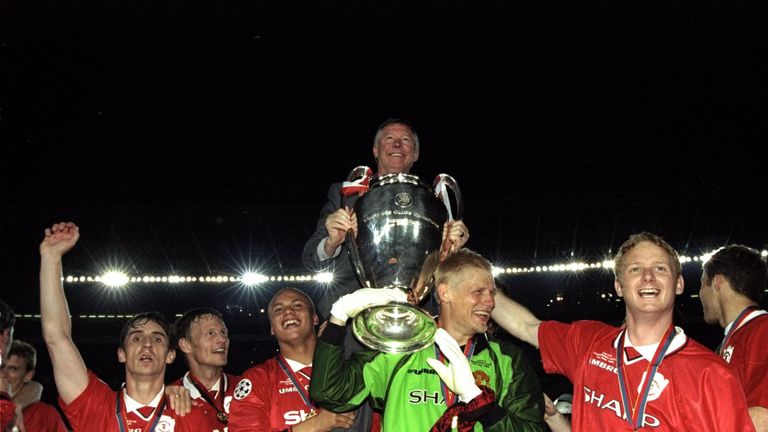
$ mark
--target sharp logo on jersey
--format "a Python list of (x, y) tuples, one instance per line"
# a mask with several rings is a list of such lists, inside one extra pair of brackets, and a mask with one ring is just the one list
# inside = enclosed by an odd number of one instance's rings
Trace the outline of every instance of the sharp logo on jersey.
[(234, 391), (234, 399), (240, 400), (244, 398), (250, 394), (252, 388), (252, 384), (250, 380), (244, 377), (238, 384)]
[(285, 425), (294, 425), (298, 424), (302, 422), (309, 416), (310, 412), (303, 410), (291, 410), (293, 411), (288, 411), (283, 414), (283, 418), (285, 422)]
[(445, 402), (443, 397), (440, 392), (435, 392), (423, 389), (419, 389), (410, 391), (408, 402), (411, 404), (422, 404), (426, 403), (439, 404), (444, 404)]
[(413, 374), (420, 375), (423, 373), (432, 374), (436, 374), (436, 373), (433, 369), (429, 368), (424, 368), (420, 369), (408, 369), (407, 372), (409, 374)]
[[(622, 405), (620, 401), (614, 399), (608, 400), (606, 396), (584, 386), (584, 399), (586, 404), (593, 405), (602, 410), (608, 410), (621, 419), (626, 420), (626, 416), (624, 412), (622, 412)], [(646, 427), (659, 427), (660, 423), (659, 419), (646, 413), (645, 412), (643, 420)], [(651, 400), (649, 395), (649, 401)]]
[(722, 357), (726, 362), (726, 363), (730, 364), (734, 348), (731, 344), (722, 352)]

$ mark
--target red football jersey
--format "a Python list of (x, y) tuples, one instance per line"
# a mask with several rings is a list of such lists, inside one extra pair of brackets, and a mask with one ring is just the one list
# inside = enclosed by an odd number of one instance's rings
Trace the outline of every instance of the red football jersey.
[(735, 330), (722, 349), (722, 357), (728, 363), (729, 367), (739, 378), (745, 392), (748, 406), (759, 406), (768, 408), (768, 352), (765, 347), (768, 346), (768, 313), (762, 310), (756, 310), (748, 315), (740, 327)]
[(30, 405), (23, 410), (23, 419), (26, 429), (31, 432), (67, 432), (67, 429), (59, 413), (56, 408), (48, 404), (39, 401)]
[[(276, 358), (271, 358), (263, 363), (247, 370), (243, 375), (234, 392), (234, 398), (231, 405), (230, 426), (231, 430), (260, 432), (273, 431), (280, 431), (304, 421), (311, 412), (312, 407), (307, 405), (299, 392), (279, 364)], [(305, 394), (308, 394), (309, 379), (301, 374), (296, 374)]]
[(201, 393), (195, 385), (187, 372), (182, 378), (174, 382), (172, 385), (183, 386), (189, 390), (191, 398), (199, 402), (198, 406), (193, 406), (191, 415), (199, 415), (195, 430), (202, 432), (224, 432), (228, 424), (220, 422), (218, 408), (223, 408), (224, 413), (228, 416), (230, 411), (230, 406), (233, 396), (234, 389), (239, 381), (239, 377), (229, 374), (224, 373), (221, 380), (214, 388), (207, 392), (208, 399), (215, 402), (219, 407), (213, 407), (203, 398)]
[[(738, 380), (710, 350), (686, 336), (678, 327), (676, 333), (653, 379), (647, 400), (642, 430), (679, 432), (722, 431), (753, 431), (754, 427), (748, 414), (746, 402)], [(565, 375), (574, 385), (572, 431), (633, 431), (625, 416), (617, 368), (617, 345), (622, 329), (594, 321), (579, 321), (569, 324), (547, 321), (540, 324), (538, 337), (545, 372)], [(628, 387), (630, 403), (636, 404), (640, 384), (650, 363), (633, 347), (626, 342), (623, 355), (624, 374)]]
[[(59, 397), (59, 402), (74, 431), (83, 432), (120, 432), (121, 429), (119, 419), (123, 419), (124, 424), (129, 432), (153, 432), (149, 430), (155, 418), (143, 418), (132, 412), (125, 414), (125, 402), (122, 389), (120, 393), (120, 401), (122, 409), (118, 411), (117, 407), (118, 397), (118, 392), (114, 391), (89, 370), (89, 382), (87, 387), (77, 398), (67, 405)], [(188, 415), (184, 417), (177, 416), (167, 405), (156, 423), (155, 432), (190, 432), (195, 431), (194, 425), (195, 415)]]

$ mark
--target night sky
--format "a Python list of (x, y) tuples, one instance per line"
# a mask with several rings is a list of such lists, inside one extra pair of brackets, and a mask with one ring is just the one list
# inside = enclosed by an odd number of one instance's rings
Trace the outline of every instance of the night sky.
[[(404, 117), (414, 122), (422, 142), (421, 157), (412, 172), (428, 182), (441, 172), (457, 178), (466, 202), (464, 219), (471, 231), (470, 246), (500, 265), (541, 265), (582, 258), (601, 262), (631, 233), (646, 229), (666, 237), (682, 253), (697, 255), (733, 241), (768, 249), (766, 144), (768, 139), (768, 6), (765, 1), (487, 1), (483, 2), (347, 1), (324, 2), (256, 1), (40, 1), (0, 0), (0, 286), (2, 297), (20, 313), (38, 312), (37, 249), (46, 225), (70, 219), (82, 226), (81, 244), (64, 259), (66, 274), (95, 274), (106, 264), (116, 264), (137, 274), (219, 274), (252, 265), (272, 274), (304, 273), (299, 254), (314, 225), (329, 183), (342, 180), (355, 165), (374, 165), (371, 149), (375, 128), (388, 117)], [(548, 319), (602, 318), (604, 310), (573, 301), (567, 309), (542, 309), (550, 285), (583, 297), (612, 290), (611, 277), (583, 276), (531, 276), (502, 282), (507, 286), (545, 286), (521, 300)], [(127, 312), (150, 304), (174, 308), (206, 302), (221, 309), (232, 300), (224, 293), (197, 295), (184, 291), (164, 303), (142, 292), (122, 299)], [(122, 308), (91, 288), (69, 287), (72, 311), (91, 313)], [(269, 351), (250, 352), (254, 330), (233, 333), (233, 342), (252, 362)], [(114, 346), (91, 339), (83, 350), (97, 359), (113, 353)], [(34, 321), (24, 324), (20, 336), (40, 344)], [(685, 272), (688, 289), (697, 290), (698, 271)]]
[(336, 2), (332, 4), (275, 1), (191, 2), (76, 1), (67, 3), (3, 1), (0, 5), (2, 175), (1, 254), (3, 294), (36, 282), (37, 248), (44, 227), (57, 220), (76, 220), (83, 228), (83, 252), (74, 251), (69, 266), (87, 273), (103, 253), (129, 260), (137, 271), (216, 270), (244, 258), (266, 262), (278, 273), (301, 268), (299, 249), (312, 230), (328, 184), (343, 179), (354, 165), (374, 164), (370, 151), (374, 128), (387, 117), (410, 118), (420, 134), (423, 154), (412, 172), (429, 181), (441, 171), (456, 176), (465, 197), (465, 219), (473, 234), (469, 245), (499, 263), (553, 262), (572, 256), (599, 257), (612, 251), (629, 233), (645, 229), (662, 234), (683, 252), (695, 253), (733, 241), (766, 248), (765, 208), (768, 77), (768, 8), (763, 1), (713, 2), (478, 2)]

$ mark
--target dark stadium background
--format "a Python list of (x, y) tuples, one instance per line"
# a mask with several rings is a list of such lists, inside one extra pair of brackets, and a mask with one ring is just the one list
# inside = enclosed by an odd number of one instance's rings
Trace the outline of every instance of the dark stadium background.
[[(0, 280), (1, 296), (21, 315), (38, 314), (37, 249), (44, 227), (61, 220), (75, 220), (82, 228), (81, 244), (64, 259), (66, 274), (96, 275), (107, 264), (120, 265), (136, 274), (233, 274), (248, 265), (273, 275), (306, 274), (299, 257), (303, 243), (312, 231), (329, 183), (341, 180), (356, 165), (374, 165), (370, 151), (374, 129), (387, 117), (406, 117), (417, 126), (423, 150), (413, 172), (428, 181), (442, 171), (456, 177), (464, 194), (471, 246), (500, 266), (530, 267), (580, 260), (600, 263), (631, 233), (645, 229), (663, 236), (684, 255), (697, 256), (730, 242), (768, 249), (766, 174), (768, 9), (762, 1), (701, 2), (697, 1), (458, 2), (342, 1), (331, 4), (281, 1), (183, 2), (29, 2), (9, 0), (0, 3)], [(66, 284), (73, 314), (128, 313), (153, 308), (172, 316), (192, 306), (209, 305), (224, 311), (233, 336), (229, 371), (237, 373), (275, 353), (261, 309), (274, 290), (288, 283), (274, 282), (249, 290), (235, 284), (140, 284), (115, 293), (95, 284)], [(497, 282), (542, 318), (567, 321), (589, 318), (620, 322), (624, 305), (602, 297), (614, 289), (609, 271), (593, 270), (577, 273), (532, 273), (500, 277)], [(116, 387), (123, 372), (115, 357), (119, 321), (75, 318), (74, 334), (88, 365)], [(701, 266), (685, 265), (686, 292), (679, 300), (680, 317), (689, 333), (712, 348), (718, 343), (722, 331), (702, 323), (697, 293)], [(34, 343), (40, 354), (39, 376), (50, 402), (56, 396), (37, 318), (19, 318), (16, 337)], [(543, 386), (553, 397), (568, 390), (568, 382), (541, 373)], [(318, 296), (322, 285), (303, 282), (294, 284)], [(185, 368), (180, 360), (168, 371), (175, 379)], [(538, 353), (526, 347), (532, 361), (540, 369)]]

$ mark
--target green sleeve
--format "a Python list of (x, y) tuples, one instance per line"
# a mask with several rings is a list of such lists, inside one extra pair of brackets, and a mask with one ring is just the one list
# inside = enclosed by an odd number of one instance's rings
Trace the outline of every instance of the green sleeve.
[[(313, 372), (309, 390), (311, 399), (320, 407), (336, 412), (345, 412), (353, 410), (364, 402), (369, 393), (363, 374), (366, 364), (374, 359), (379, 353), (375, 351), (362, 351), (354, 353), (348, 360), (344, 360), (343, 333), (346, 328), (330, 324), (326, 330), (325, 334), (318, 340), (313, 359)], [(339, 331), (343, 337), (338, 339)]]
[(543, 394), (536, 374), (524, 353), (512, 344), (501, 341), (497, 341), (500, 352), (497, 364), (501, 369), (505, 390), (496, 393), (498, 408), (487, 414), (481, 421), (484, 430), (496, 432), (503, 431), (529, 432), (547, 431), (546, 427), (543, 421), (544, 411), (544, 405)]

